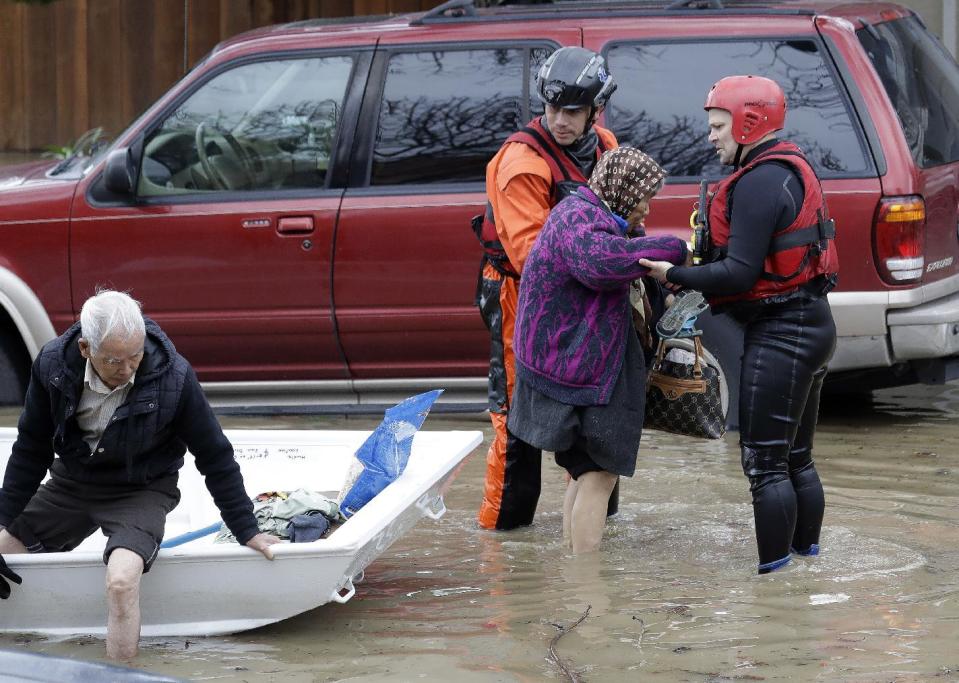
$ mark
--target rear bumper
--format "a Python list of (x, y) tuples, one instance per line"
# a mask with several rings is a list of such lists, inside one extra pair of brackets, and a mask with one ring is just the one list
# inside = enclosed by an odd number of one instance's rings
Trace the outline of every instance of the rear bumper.
[(843, 292), (830, 294), (829, 299), (836, 320), (838, 336), (837, 349), (829, 368), (834, 371), (868, 368), (887, 367), (899, 363), (945, 359), (959, 354), (959, 277), (953, 277), (913, 289), (885, 292)]
[(887, 319), (890, 340), (895, 361), (934, 358), (954, 355), (959, 353), (959, 292), (946, 297), (908, 309), (892, 310), (888, 313)]

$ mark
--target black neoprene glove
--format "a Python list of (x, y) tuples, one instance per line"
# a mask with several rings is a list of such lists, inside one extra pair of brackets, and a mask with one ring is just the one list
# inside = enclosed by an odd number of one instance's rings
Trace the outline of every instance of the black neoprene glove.
[(7, 579), (18, 584), (22, 583), (21, 577), (8, 567), (1, 554), (0, 557), (0, 599), (7, 599), (10, 595), (11, 589)]

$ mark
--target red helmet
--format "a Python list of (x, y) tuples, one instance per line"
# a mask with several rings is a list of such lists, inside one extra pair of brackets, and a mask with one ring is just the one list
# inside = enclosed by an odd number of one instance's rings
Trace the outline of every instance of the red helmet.
[(706, 110), (714, 108), (728, 110), (732, 115), (732, 130), (734, 139), (740, 144), (745, 145), (755, 143), (769, 133), (782, 129), (784, 125), (786, 108), (784, 92), (775, 81), (764, 77), (750, 76), (731, 76), (723, 78), (714, 84), (708, 94), (704, 106)]

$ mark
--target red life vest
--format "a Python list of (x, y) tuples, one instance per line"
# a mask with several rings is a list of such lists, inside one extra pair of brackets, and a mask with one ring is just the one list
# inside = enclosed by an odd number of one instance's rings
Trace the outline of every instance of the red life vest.
[[(526, 126), (510, 136), (504, 144), (518, 142), (527, 145), (537, 152), (547, 164), (551, 172), (550, 205), (554, 206), (563, 198), (577, 188), (587, 183), (587, 179), (569, 154), (559, 145), (542, 125), (538, 116)], [(484, 249), (484, 259), (505, 276), (519, 278), (519, 274), (510, 262), (497, 233), (491, 204), (488, 202), (484, 214), (474, 216), (471, 223), (473, 229)], [(605, 143), (602, 135), (598, 135), (598, 143), (596, 153), (596, 160), (609, 148)]]
[(838, 273), (838, 260), (835, 244), (835, 226), (828, 213), (820, 182), (808, 161), (798, 147), (791, 142), (781, 141), (762, 153), (719, 183), (708, 207), (710, 235), (713, 246), (724, 254), (729, 240), (731, 209), (729, 200), (736, 185), (742, 176), (761, 163), (777, 161), (790, 165), (800, 178), (804, 191), (803, 203), (795, 220), (788, 226), (774, 233), (759, 279), (750, 290), (734, 295), (708, 298), (711, 305), (735, 301), (756, 300), (790, 292), (820, 275), (832, 275)]

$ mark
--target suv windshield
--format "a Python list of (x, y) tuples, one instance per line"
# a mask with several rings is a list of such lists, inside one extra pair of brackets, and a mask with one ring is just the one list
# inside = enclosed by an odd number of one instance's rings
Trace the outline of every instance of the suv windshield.
[(922, 25), (915, 16), (863, 27), (857, 31), (857, 36), (870, 58), (900, 119), (905, 137), (914, 158), (921, 167), (928, 167), (959, 160), (959, 118), (955, 115), (959, 108), (959, 68), (945, 49)]

